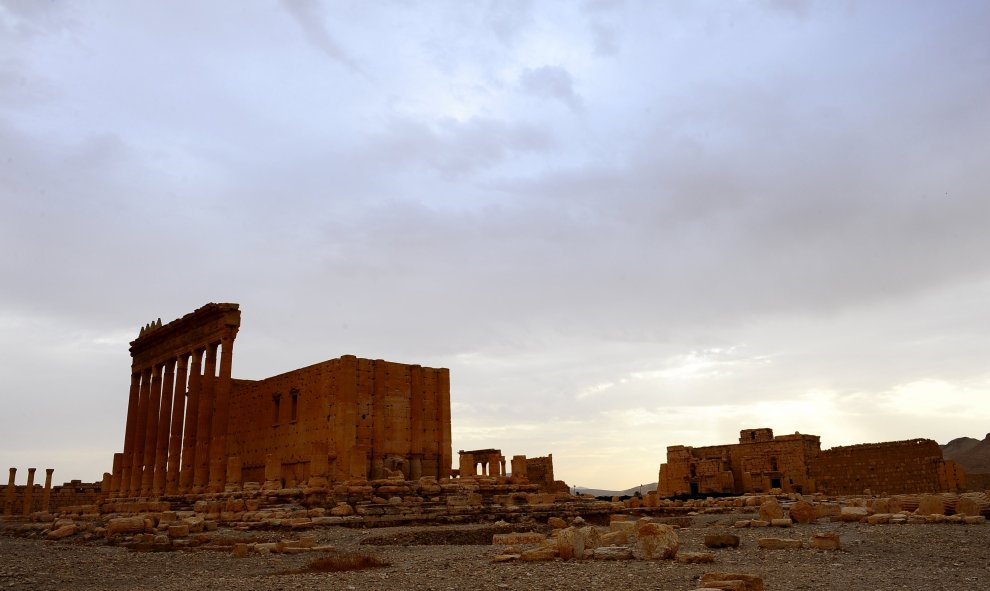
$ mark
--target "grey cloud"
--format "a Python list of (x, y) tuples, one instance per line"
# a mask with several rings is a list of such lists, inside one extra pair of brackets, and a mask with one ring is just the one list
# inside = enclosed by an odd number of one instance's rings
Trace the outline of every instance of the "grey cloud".
[(543, 98), (558, 100), (573, 109), (581, 108), (581, 97), (575, 92), (573, 78), (565, 68), (558, 66), (542, 66), (535, 68), (527, 68), (520, 76), (520, 84), (527, 93)]
[(360, 71), (360, 68), (353, 58), (345, 51), (333, 37), (321, 17), (319, 0), (281, 0), (282, 4), (302, 30), (308, 41), (315, 47), (330, 58), (354, 71)]

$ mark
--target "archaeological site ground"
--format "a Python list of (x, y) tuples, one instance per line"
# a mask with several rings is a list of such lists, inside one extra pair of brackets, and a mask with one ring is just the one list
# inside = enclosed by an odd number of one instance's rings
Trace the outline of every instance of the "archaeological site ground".
[[(16, 466), (0, 491), (0, 586), (13, 589), (515, 589), (932, 590), (978, 590), (990, 585), (990, 478), (968, 467), (983, 465), (948, 459), (938, 444), (925, 438), (822, 449), (818, 434), (775, 435), (770, 428), (742, 428), (738, 442), (706, 447), (670, 446), (660, 464), (658, 490), (628, 499), (576, 496), (554, 474), (552, 449), (544, 457), (504, 456), (497, 441), (485, 449), (452, 451), (450, 374), (446, 369), (346, 355), (261, 380), (238, 379), (233, 375), (234, 343), (241, 324), (238, 304), (207, 304), (175, 321), (148, 323), (131, 344), (130, 390), (119, 398), (128, 411), (121, 449), (107, 452), (110, 471), (92, 482), (52, 483), (55, 468), (47, 468), (43, 485), (29, 467), (26, 485), (16, 485)], [(958, 440), (952, 452), (968, 458), (980, 444)]]

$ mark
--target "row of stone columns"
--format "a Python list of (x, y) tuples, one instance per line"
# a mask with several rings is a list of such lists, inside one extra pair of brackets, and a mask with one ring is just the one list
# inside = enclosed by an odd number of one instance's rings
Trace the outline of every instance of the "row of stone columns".
[[(132, 371), (123, 454), (115, 454), (111, 489), (118, 496), (152, 496), (223, 491), (226, 467), (226, 435), (230, 403), (233, 335), (220, 340), (147, 367), (137, 368)], [(218, 349), (220, 353), (219, 373), (217, 366)]]
[[(15, 482), (17, 468), (11, 467), (9, 470), (9, 478), (5, 493), (3, 514), (9, 516), (14, 514), (15, 509), (15, 495), (16, 491)], [(36, 468), (28, 468), (28, 478), (23, 497), (22, 514), (27, 515), (32, 512), (32, 508)], [(53, 471), (53, 467), (46, 469), (46, 477), (41, 505), (41, 511), (50, 511), (50, 500)]]

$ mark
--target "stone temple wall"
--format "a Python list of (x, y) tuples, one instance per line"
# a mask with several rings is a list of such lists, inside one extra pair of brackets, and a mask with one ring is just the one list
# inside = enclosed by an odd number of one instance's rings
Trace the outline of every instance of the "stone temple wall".
[(449, 387), (448, 370), (345, 356), (259, 381), (235, 380), (233, 386), (229, 454), (241, 458), (243, 481), (265, 482), (266, 457), (273, 454), (281, 466), (283, 485), (291, 488), (310, 479), (313, 458), (323, 456), (317, 463), (327, 463), (326, 475), (332, 482), (353, 479), (380, 479), (400, 471), (407, 480), (423, 477), (448, 478), (450, 474)]
[(877, 494), (881, 493), (894, 494), (950, 491), (963, 490), (966, 478), (953, 462), (944, 462), (941, 450), (936, 442), (928, 439), (913, 440), (835, 447), (823, 452), (813, 465), (811, 471), (818, 484), (819, 491), (828, 494), (862, 494), (867, 490)]

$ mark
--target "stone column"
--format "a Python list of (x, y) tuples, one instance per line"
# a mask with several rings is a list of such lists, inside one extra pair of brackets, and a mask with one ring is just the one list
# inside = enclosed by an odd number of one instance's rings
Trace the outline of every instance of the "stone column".
[(151, 388), (151, 368), (142, 371), (139, 392), (139, 399), (134, 426), (133, 439), (133, 451), (131, 459), (131, 468), (130, 481), (128, 487), (128, 496), (136, 496), (140, 494), (144, 458), (145, 428), (147, 416), (148, 404)]
[(213, 420), (211, 428), (210, 457), (209, 489), (214, 492), (222, 492), (225, 487), (225, 476), (227, 460), (227, 434), (229, 418), (232, 374), (232, 361), (234, 334), (228, 334), (223, 337), (221, 343), (221, 354), (218, 379), (216, 385)]
[(449, 478), (452, 464), (451, 431), (450, 391), (449, 374), (449, 369), (442, 368), (437, 371), (437, 384), (439, 408), (440, 436), (440, 470), (439, 478), (444, 479)]
[(158, 432), (158, 422), (160, 407), (161, 391), (162, 365), (156, 364), (152, 369), (151, 387), (149, 397), (145, 430), (144, 455), (144, 467), (141, 480), (141, 496), (147, 496), (151, 494), (154, 476), (156, 455), (156, 444)]
[(384, 459), (386, 455), (385, 443), (386, 439), (385, 403), (387, 374), (384, 360), (378, 359), (373, 362), (373, 383), (371, 420), (372, 418), (372, 437), (371, 456), (372, 468), (371, 479), (380, 479), (385, 477)]
[(46, 471), (46, 476), (42, 502), (41, 511), (51, 511), (50, 501), (51, 495), (52, 478), (54, 469), (49, 467)]
[(141, 375), (139, 372), (132, 372), (128, 404), (123, 455), (119, 469), (115, 467), (115, 484), (113, 492), (124, 497), (129, 489), (131, 480), (131, 472), (134, 461), (134, 443), (138, 412)]
[(242, 486), (242, 462), (240, 457), (236, 456), (232, 456), (227, 459), (225, 483), (225, 492), (236, 492), (241, 490)]
[(155, 468), (153, 476), (152, 495), (159, 498), (164, 492), (167, 467), (172, 400), (173, 400), (175, 359), (171, 359), (164, 364), (161, 394), (160, 399), (160, 409), (157, 426)]
[(185, 407), (188, 353), (183, 353), (178, 357), (176, 370), (173, 396), (172, 409), (165, 490), (166, 494), (178, 494), (179, 477), (183, 430), (183, 420)]
[(410, 369), (410, 454), (409, 479), (418, 480), (422, 475), (423, 441), (423, 418), (425, 403), (424, 381), (422, 367), (414, 364)]
[(108, 496), (117, 496), (121, 488), (122, 480), (122, 474), (124, 462), (124, 453), (114, 453), (112, 464), (112, 473), (111, 480), (107, 488), (102, 492)]
[(192, 490), (198, 430), (198, 414), (202, 377), (201, 372), (204, 349), (196, 349), (192, 355), (192, 364), (189, 369), (189, 389), (184, 427), (183, 443), (181, 455), (181, 464), (179, 490), (182, 493), (188, 493)]
[(209, 469), (209, 451), (212, 421), (214, 413), (214, 399), (216, 380), (216, 354), (219, 343), (211, 343), (206, 350), (205, 366), (202, 381), (199, 405), (196, 450), (193, 477), (193, 487), (192, 492), (197, 494), (205, 491), (208, 483)]
[(23, 515), (28, 515), (31, 513), (33, 496), (34, 480), (34, 476), (37, 468), (28, 468), (28, 478), (23, 500)]
[(11, 467), (9, 470), (9, 478), (7, 487), (5, 492), (4, 515), (13, 515), (15, 494), (15, 487), (16, 467)]

